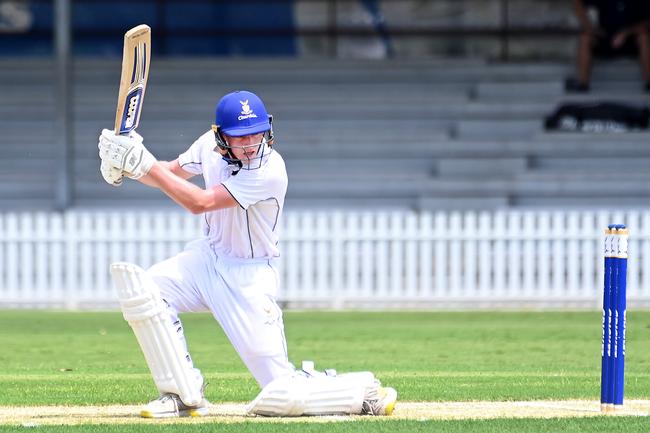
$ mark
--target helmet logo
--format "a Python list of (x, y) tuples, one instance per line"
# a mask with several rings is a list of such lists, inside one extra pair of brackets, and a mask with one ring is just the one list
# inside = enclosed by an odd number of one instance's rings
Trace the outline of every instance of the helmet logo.
[(257, 115), (251, 110), (248, 99), (245, 101), (239, 101), (242, 106), (241, 116), (238, 116), (238, 120), (243, 120), (251, 118), (257, 118)]
[(250, 108), (250, 106), (248, 100), (244, 101), (240, 101), (240, 103), (242, 106), (242, 114), (247, 115), (252, 113), (252, 111)]

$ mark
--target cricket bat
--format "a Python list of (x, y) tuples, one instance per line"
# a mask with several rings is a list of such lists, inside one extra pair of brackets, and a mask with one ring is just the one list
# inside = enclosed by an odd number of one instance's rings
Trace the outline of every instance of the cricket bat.
[(149, 26), (141, 24), (125, 32), (121, 76), (115, 121), (115, 132), (118, 136), (127, 134), (138, 126), (149, 72), (151, 52), (151, 30)]

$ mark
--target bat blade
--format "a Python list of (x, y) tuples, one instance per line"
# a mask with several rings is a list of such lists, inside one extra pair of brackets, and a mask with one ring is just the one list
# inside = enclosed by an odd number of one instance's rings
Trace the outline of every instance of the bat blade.
[(145, 24), (134, 27), (125, 33), (121, 77), (115, 121), (115, 133), (119, 135), (127, 134), (138, 126), (148, 77), (151, 53), (151, 28)]

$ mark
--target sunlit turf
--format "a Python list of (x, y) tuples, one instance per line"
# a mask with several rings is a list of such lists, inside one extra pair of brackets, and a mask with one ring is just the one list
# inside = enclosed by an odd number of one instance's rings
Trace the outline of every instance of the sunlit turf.
[[(385, 383), (397, 388), (402, 401), (534, 400), (541, 399), (599, 399), (601, 329), (599, 312), (285, 312), (285, 324), (291, 361), (298, 365), (302, 359), (315, 360), (317, 368), (335, 368), (340, 371), (371, 370)], [(132, 332), (119, 313), (80, 313), (37, 311), (0, 311), (0, 406), (135, 404), (145, 402), (157, 394)], [(549, 431), (578, 432), (647, 431), (647, 418), (619, 417), (558, 419), (434, 421), (374, 420), (319, 424), (290, 423), (183, 424), (183, 432), (263, 432), (424, 431), (458, 432)], [(193, 358), (208, 379), (207, 398), (216, 403), (225, 401), (242, 402), (252, 399), (260, 391), (213, 318), (205, 313), (182, 317)], [(626, 375), (626, 398), (650, 398), (650, 311), (629, 312)], [(38, 426), (39, 432), (157, 432), (178, 431), (179, 425)], [(0, 432), (14, 431), (19, 426), (0, 426)]]
[[(468, 400), (597, 399), (599, 391), (601, 329), (599, 312), (344, 312), (285, 312), (285, 324), (291, 361), (298, 365), (302, 359), (315, 360), (317, 368), (335, 368), (340, 371), (371, 370), (385, 383), (398, 388), (401, 400), (420, 401)], [(155, 395), (153, 384), (132, 332), (119, 313), (81, 313), (30, 311), (0, 311), (0, 390), (0, 405), (82, 404), (136, 403), (145, 401)], [(182, 317), (193, 358), (210, 382), (206, 395), (213, 401), (248, 401), (256, 395), (258, 388), (213, 318), (206, 314), (193, 314)], [(650, 312), (630, 312), (628, 323), (626, 398), (650, 398)]]

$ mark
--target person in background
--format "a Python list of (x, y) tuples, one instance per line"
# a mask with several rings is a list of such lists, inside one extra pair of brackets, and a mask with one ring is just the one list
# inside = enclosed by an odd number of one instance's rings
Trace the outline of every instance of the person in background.
[[(608, 58), (638, 55), (644, 81), (644, 90), (650, 93), (650, 0), (573, 0), (576, 14), (580, 24), (581, 32), (579, 37), (577, 57), (577, 76), (567, 79), (565, 83), (565, 90), (573, 92), (588, 92), (590, 88), (590, 82), (593, 56)], [(590, 16), (589, 8), (597, 13), (597, 21)]]
[(371, 16), (373, 25), (381, 39), (385, 49), (386, 57), (390, 58), (394, 57), (394, 48), (386, 23), (385, 17), (381, 11), (380, 6), (377, 0), (360, 0), (362, 5)]

